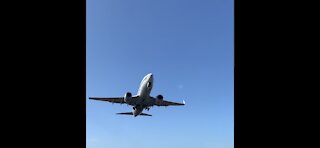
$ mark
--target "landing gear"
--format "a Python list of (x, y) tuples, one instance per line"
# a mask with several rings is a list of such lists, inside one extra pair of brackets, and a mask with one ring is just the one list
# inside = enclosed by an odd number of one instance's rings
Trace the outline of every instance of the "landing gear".
[(135, 109), (141, 110), (145, 109), (145, 110), (149, 111), (150, 107), (142, 105), (137, 105), (133, 107), (133, 110), (137, 110)]

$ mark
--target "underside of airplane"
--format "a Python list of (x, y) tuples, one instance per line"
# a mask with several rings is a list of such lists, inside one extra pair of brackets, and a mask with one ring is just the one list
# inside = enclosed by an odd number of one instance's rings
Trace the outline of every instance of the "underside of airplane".
[(151, 73), (147, 75), (146, 75), (141, 82), (140, 85), (137, 95), (133, 96), (131, 92), (127, 92), (124, 96), (125, 97), (113, 97), (105, 98), (93, 97), (89, 97), (89, 99), (103, 101), (111, 102), (112, 103), (125, 104), (133, 106), (132, 111), (133, 112), (116, 113), (119, 115), (132, 115), (135, 117), (139, 115), (142, 116), (153, 116), (148, 114), (142, 113), (144, 109), (149, 111), (150, 107), (157, 106), (181, 106), (185, 105), (185, 102), (181, 103), (172, 102), (164, 100), (162, 95), (158, 95), (155, 97), (150, 96), (150, 93), (152, 89), (153, 85), (153, 74)]

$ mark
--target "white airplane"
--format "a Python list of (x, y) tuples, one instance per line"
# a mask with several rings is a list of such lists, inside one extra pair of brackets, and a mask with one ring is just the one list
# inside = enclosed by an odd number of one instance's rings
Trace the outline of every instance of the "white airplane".
[(150, 93), (152, 89), (153, 85), (153, 74), (149, 72), (143, 79), (140, 84), (140, 86), (137, 95), (133, 96), (132, 97), (132, 93), (128, 92), (122, 97), (103, 98), (89, 97), (89, 99), (104, 101), (113, 102), (111, 103), (127, 104), (133, 106), (133, 110), (132, 112), (118, 113), (116, 114), (125, 115), (132, 115), (135, 117), (139, 115), (146, 116), (153, 116), (148, 114), (142, 113), (144, 109), (149, 111), (150, 107), (155, 106), (153, 105), (160, 106), (176, 106), (185, 105), (185, 101), (182, 102), (184, 103), (177, 103), (164, 100), (162, 95), (157, 95), (156, 98), (150, 96)]

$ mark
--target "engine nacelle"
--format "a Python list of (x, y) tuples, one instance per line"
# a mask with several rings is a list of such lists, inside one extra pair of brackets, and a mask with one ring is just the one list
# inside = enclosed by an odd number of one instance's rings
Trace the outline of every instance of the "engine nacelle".
[(124, 95), (124, 100), (125, 102), (130, 104), (130, 102), (132, 99), (132, 93), (128, 92)]
[(163, 100), (163, 96), (161, 95), (157, 95), (157, 97), (156, 98), (160, 100)]
[(162, 95), (158, 95), (156, 96), (156, 100), (158, 103), (162, 103), (163, 99), (163, 96)]

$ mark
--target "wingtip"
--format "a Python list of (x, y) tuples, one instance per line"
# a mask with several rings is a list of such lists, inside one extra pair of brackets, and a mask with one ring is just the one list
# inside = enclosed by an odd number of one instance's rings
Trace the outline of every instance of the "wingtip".
[(186, 104), (184, 100), (183, 101), (184, 106)]

